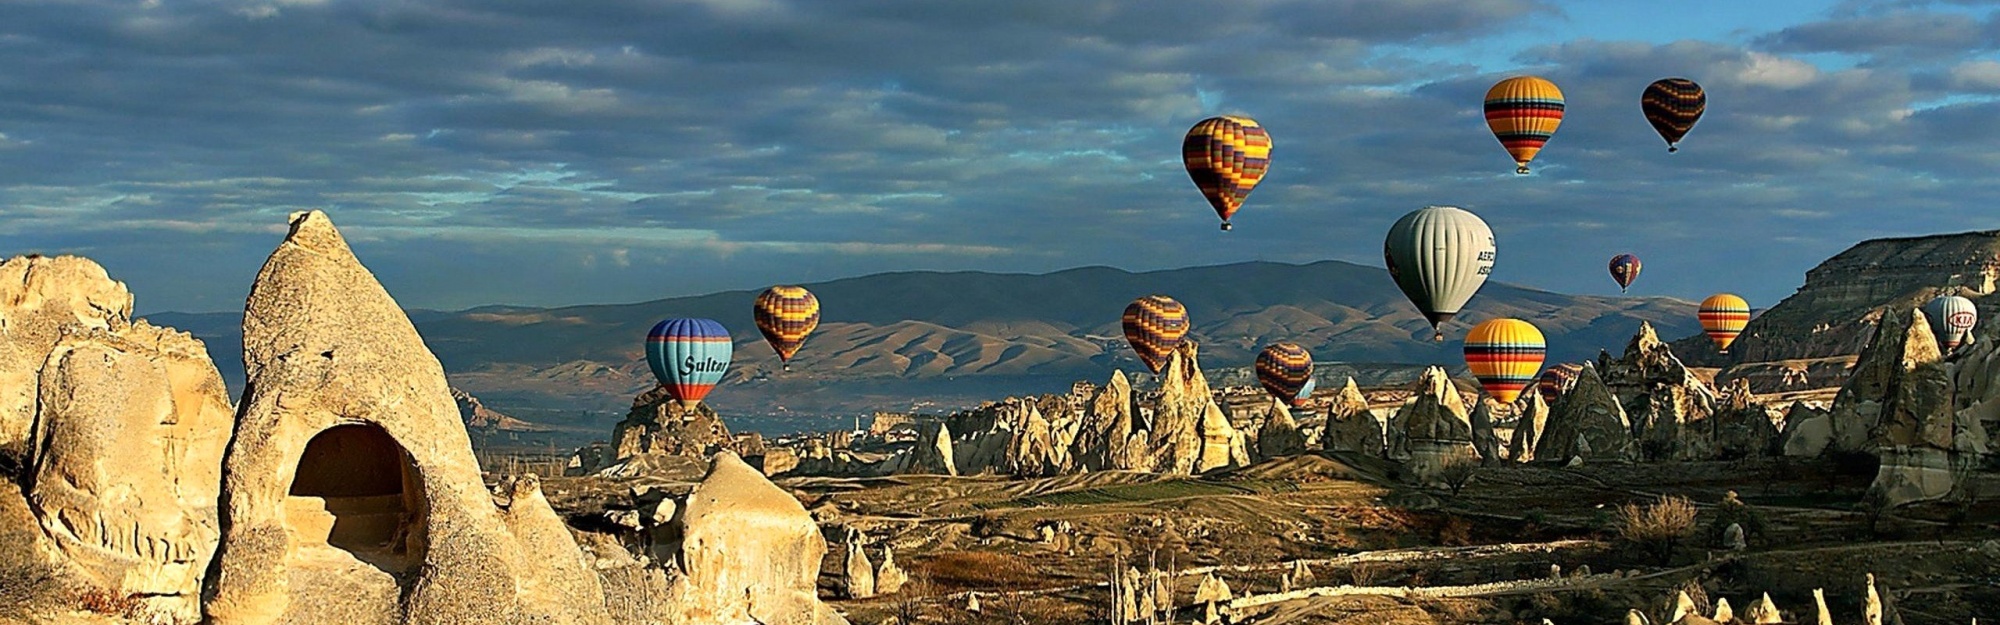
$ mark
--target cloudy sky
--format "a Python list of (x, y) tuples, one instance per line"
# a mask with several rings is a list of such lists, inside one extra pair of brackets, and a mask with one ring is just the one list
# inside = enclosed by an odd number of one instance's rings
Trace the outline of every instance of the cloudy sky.
[[(1963, 1), (1297, 0), (931, 0), (0, 0), (0, 253), (78, 253), (97, 259), (134, 289), (140, 311), (236, 309), (292, 210), (326, 209), (405, 307), (618, 302), (909, 269), (1046, 271), (1091, 264), (1141, 270), (1242, 261), (1339, 259), (1379, 266), (1382, 232), (1401, 214), (1430, 203), (1468, 206), (1494, 226), (1500, 247), (1496, 279), (1567, 292), (1614, 293), (1604, 259), (1629, 250), (1647, 262), (1635, 292), (1695, 298), (1730, 289), (1765, 307), (1794, 290), (1810, 266), (1864, 237), (2000, 228), (2000, 17), (1989, 3)], [(1274, 167), (1226, 234), (1181, 169), (1178, 141), (1193, 122), (1216, 113), (1254, 116), (1275, 136)], [(1479, 100), (1490, 83), (1520, 72), (1554, 79), (1568, 96), (1569, 116), (1530, 176), (1521, 177), (1482, 123)], [(1652, 79), (1693, 77), (1710, 93), (1709, 113), (1671, 157), (1641, 115), (1637, 95)]]

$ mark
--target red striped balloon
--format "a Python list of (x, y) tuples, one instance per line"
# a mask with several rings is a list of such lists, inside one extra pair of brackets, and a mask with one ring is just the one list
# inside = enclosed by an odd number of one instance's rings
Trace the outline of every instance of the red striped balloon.
[(1467, 364), (1490, 397), (1502, 403), (1512, 403), (1535, 377), (1543, 362), (1546, 350), (1545, 339), (1538, 329), (1527, 322), (1515, 319), (1493, 319), (1480, 324), (1468, 333), (1464, 348)]

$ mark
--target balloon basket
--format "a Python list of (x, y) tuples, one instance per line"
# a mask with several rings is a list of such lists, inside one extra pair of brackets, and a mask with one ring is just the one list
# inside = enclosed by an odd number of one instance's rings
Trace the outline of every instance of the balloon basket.
[(1233, 225), (1225, 220), (1220, 226), (1220, 230), (1225, 231), (1229, 231), (1233, 229)]

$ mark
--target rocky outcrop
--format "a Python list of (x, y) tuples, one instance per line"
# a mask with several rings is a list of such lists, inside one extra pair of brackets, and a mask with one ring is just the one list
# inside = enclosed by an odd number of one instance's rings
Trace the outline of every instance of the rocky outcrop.
[(1780, 445), (1782, 455), (1790, 457), (1818, 457), (1830, 446), (1833, 436), (1831, 418), (1827, 410), (1803, 402), (1796, 402), (1787, 410)]
[(664, 548), (678, 574), (665, 596), (659, 622), (693, 625), (730, 625), (753, 622), (769, 625), (846, 625), (846, 621), (817, 599), (815, 584), (827, 547), (819, 528), (797, 499), (772, 483), (730, 451), (714, 456), (709, 471), (682, 505), (680, 519), (672, 527), (678, 539)]
[(1451, 463), (1477, 457), (1473, 444), (1473, 432), (1467, 408), (1448, 375), (1441, 367), (1431, 367), (1425, 371), (1413, 388), (1414, 393), (1390, 421), (1388, 431), (1390, 458), (1403, 461), (1412, 478), (1418, 481), (1429, 481)]
[(937, 422), (924, 427), (927, 431), (909, 456), (909, 464), (896, 472), (908, 474), (958, 475), (950, 430), (945, 422)]
[(1833, 452), (1874, 452), (1880, 459), (1879, 470), (1870, 492), (1889, 506), (1950, 495), (1964, 475), (1989, 451), (1985, 430), (1973, 413), (1957, 409), (1954, 364), (1945, 362), (1921, 310), (1895, 309), (1883, 314), (1879, 329), (1856, 364), (1854, 374), (1836, 397), (1830, 417)]
[(1709, 422), (1709, 440), (1714, 457), (1721, 459), (1737, 459), (1749, 457), (1779, 455), (1782, 451), (1780, 430), (1766, 406), (1758, 402), (1747, 380), (1737, 379), (1724, 388), (1716, 404), (1715, 411)]
[(842, 588), (847, 599), (867, 599), (876, 596), (876, 585), (875, 570), (866, 553), (857, 533), (849, 538), (845, 546), (845, 558), (843, 563)]
[(1159, 399), (1147, 437), (1150, 460), (1142, 469), (1160, 473), (1189, 474), (1249, 463), (1243, 435), (1236, 431), (1213, 400), (1213, 393), (1200, 371), (1195, 341), (1185, 341), (1169, 358), (1160, 375)]
[(521, 420), (488, 408), (476, 397), (460, 389), (451, 388), (452, 397), (457, 403), (462, 422), (468, 429), (477, 431), (518, 432), (549, 432), (549, 428)]
[(0, 389), (0, 466), (20, 462), (23, 490), (40, 531), (43, 550), (62, 569), (115, 596), (140, 598), (140, 612), (162, 622), (190, 622), (198, 618), (201, 581), (216, 548), (219, 533), (216, 507), (223, 452), (234, 416), (223, 383), (203, 344), (186, 334), (130, 320), (131, 295), (93, 262), (75, 257), (21, 257), (0, 264), (0, 379), (10, 382)]
[(1715, 411), (1715, 393), (1691, 372), (1658, 337), (1649, 323), (1643, 323), (1619, 358), (1605, 361), (1598, 371), (1607, 389), (1617, 398), (1638, 443), (1638, 452), (1645, 459), (1701, 460), (1715, 456), (1714, 424), (1709, 422)]
[(1539, 459), (1564, 461), (1575, 458), (1591, 461), (1626, 461), (1634, 459), (1632, 430), (1620, 403), (1605, 385), (1594, 367), (1584, 367), (1572, 389), (1561, 397), (1551, 409), (1546, 428), (1536, 452)]
[(1501, 446), (1495, 429), (1493, 412), (1494, 400), (1488, 397), (1480, 397), (1469, 416), (1474, 448), (1483, 463), (1490, 464), (1502, 461), (1500, 450)]
[(883, 547), (882, 561), (877, 565), (875, 573), (875, 589), (878, 595), (888, 595), (898, 593), (903, 586), (908, 582), (908, 574), (898, 566), (895, 560), (893, 548), (886, 544)]
[(1305, 452), (1306, 446), (1305, 436), (1301, 433), (1287, 406), (1274, 398), (1259, 430), (1256, 443), (1259, 457), (1267, 459), (1297, 455)]
[(1550, 408), (1543, 398), (1540, 390), (1532, 388), (1518, 400), (1519, 412), (1508, 446), (1508, 458), (1516, 462), (1530, 462), (1536, 458), (1536, 452), (1547, 425)]
[(466, 431), (439, 364), (395, 302), (359, 262), (323, 213), (295, 214), (289, 234), (261, 270), (248, 298), (244, 322), (244, 353), (249, 379), (223, 468), (220, 549), (206, 584), (205, 614), (213, 623), (346, 622), (461, 623), (592, 622), (602, 596), (556, 597), (541, 589), (575, 587), (584, 582), (555, 579), (566, 572), (548, 563), (578, 559), (577, 544), (549, 538), (522, 540), (506, 522), (542, 500), (524, 496), (504, 514), (483, 486)]
[(591, 471), (610, 476), (627, 477), (646, 474), (690, 478), (700, 474), (704, 460), (719, 451), (730, 450), (741, 455), (743, 451), (734, 447), (734, 440), (720, 416), (704, 403), (690, 409), (670, 397), (664, 387), (655, 386), (635, 398), (626, 418), (614, 426), (612, 441), (613, 463), (603, 467), (594, 467)]
[(1380, 456), (1386, 453), (1386, 433), (1383, 425), (1370, 410), (1366, 398), (1362, 395), (1353, 379), (1349, 378), (1345, 386), (1326, 407), (1327, 415), (1321, 437), (1324, 449), (1328, 451), (1361, 453), (1371, 456)]

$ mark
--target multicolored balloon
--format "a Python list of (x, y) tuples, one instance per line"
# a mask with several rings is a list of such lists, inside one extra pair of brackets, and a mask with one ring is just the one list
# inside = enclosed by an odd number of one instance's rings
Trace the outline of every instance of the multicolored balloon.
[(1512, 403), (1536, 376), (1544, 360), (1546, 345), (1544, 337), (1534, 325), (1517, 319), (1493, 319), (1480, 324), (1468, 333), (1464, 347), (1466, 362), (1489, 396), (1501, 403)]
[(1517, 174), (1529, 174), (1529, 164), (1552, 137), (1563, 119), (1565, 105), (1562, 93), (1552, 82), (1536, 76), (1520, 76), (1503, 80), (1488, 90), (1484, 103), (1484, 113), (1488, 127), (1517, 163)]
[(1641, 103), (1644, 114), (1648, 121), (1668, 144), (1670, 153), (1677, 152), (1677, 145), (1700, 118), (1705, 110), (1706, 99), (1704, 90), (1696, 83), (1684, 78), (1665, 78), (1652, 82), (1642, 94)]
[(1611, 259), (1609, 265), (1609, 272), (1621, 288), (1621, 293), (1626, 291), (1627, 287), (1638, 277), (1641, 269), (1641, 262), (1637, 256), (1630, 254), (1622, 254)]
[(1316, 378), (1308, 377), (1305, 383), (1291, 402), (1294, 407), (1301, 406), (1308, 402), (1311, 396), (1316, 389)]
[(1469, 211), (1450, 206), (1430, 206), (1407, 214), (1392, 226), (1385, 240), (1385, 261), (1389, 272), (1400, 288), (1425, 316), (1435, 330), (1434, 340), (1443, 341), (1443, 334), (1439, 326), (1453, 317), (1486, 281), (1493, 267), (1496, 251), (1494, 237), (1485, 222)]
[(696, 318), (675, 318), (661, 321), (648, 333), (646, 348), (648, 362), (653, 372), (670, 397), (680, 402), (683, 407), (693, 411), (721, 379), (731, 361), (733, 346), (729, 333), (723, 325), (713, 320)]
[(1699, 309), (1699, 318), (1704, 330), (1722, 353), (1727, 355), (1729, 347), (1747, 325), (1750, 318), (1750, 308), (1746, 301), (1736, 295), (1727, 293), (1719, 293), (1709, 297), (1702, 302)]
[(1547, 401), (1552, 401), (1570, 388), (1582, 371), (1583, 365), (1572, 363), (1564, 363), (1550, 367), (1542, 372), (1537, 384), (1538, 389), (1543, 399)]
[(1255, 359), (1255, 369), (1261, 385), (1276, 398), (1296, 406), (1303, 404), (1312, 381), (1313, 363), (1311, 354), (1301, 346), (1290, 342), (1281, 342), (1267, 346)]
[(1162, 295), (1149, 295), (1135, 300), (1125, 309), (1122, 319), (1123, 331), (1131, 346), (1148, 368), (1156, 374), (1162, 369), (1168, 357), (1181, 343), (1190, 327), (1189, 316), (1184, 306), (1172, 298)]
[(1184, 164), (1190, 177), (1222, 219), (1221, 229), (1226, 231), (1232, 228), (1230, 219), (1268, 170), (1273, 142), (1268, 133), (1255, 120), (1237, 116), (1223, 116), (1204, 119), (1191, 128), (1184, 138), (1183, 147)]
[(1956, 295), (1942, 295), (1931, 300), (1923, 307), (1923, 311), (1938, 342), (1947, 354), (1969, 338), (1979, 316), (1976, 307), (1970, 299)]
[(804, 288), (796, 286), (772, 286), (757, 297), (753, 306), (755, 324), (780, 358), (785, 370), (789, 371), (789, 361), (800, 348), (807, 337), (818, 325), (820, 318), (820, 306), (815, 296)]

